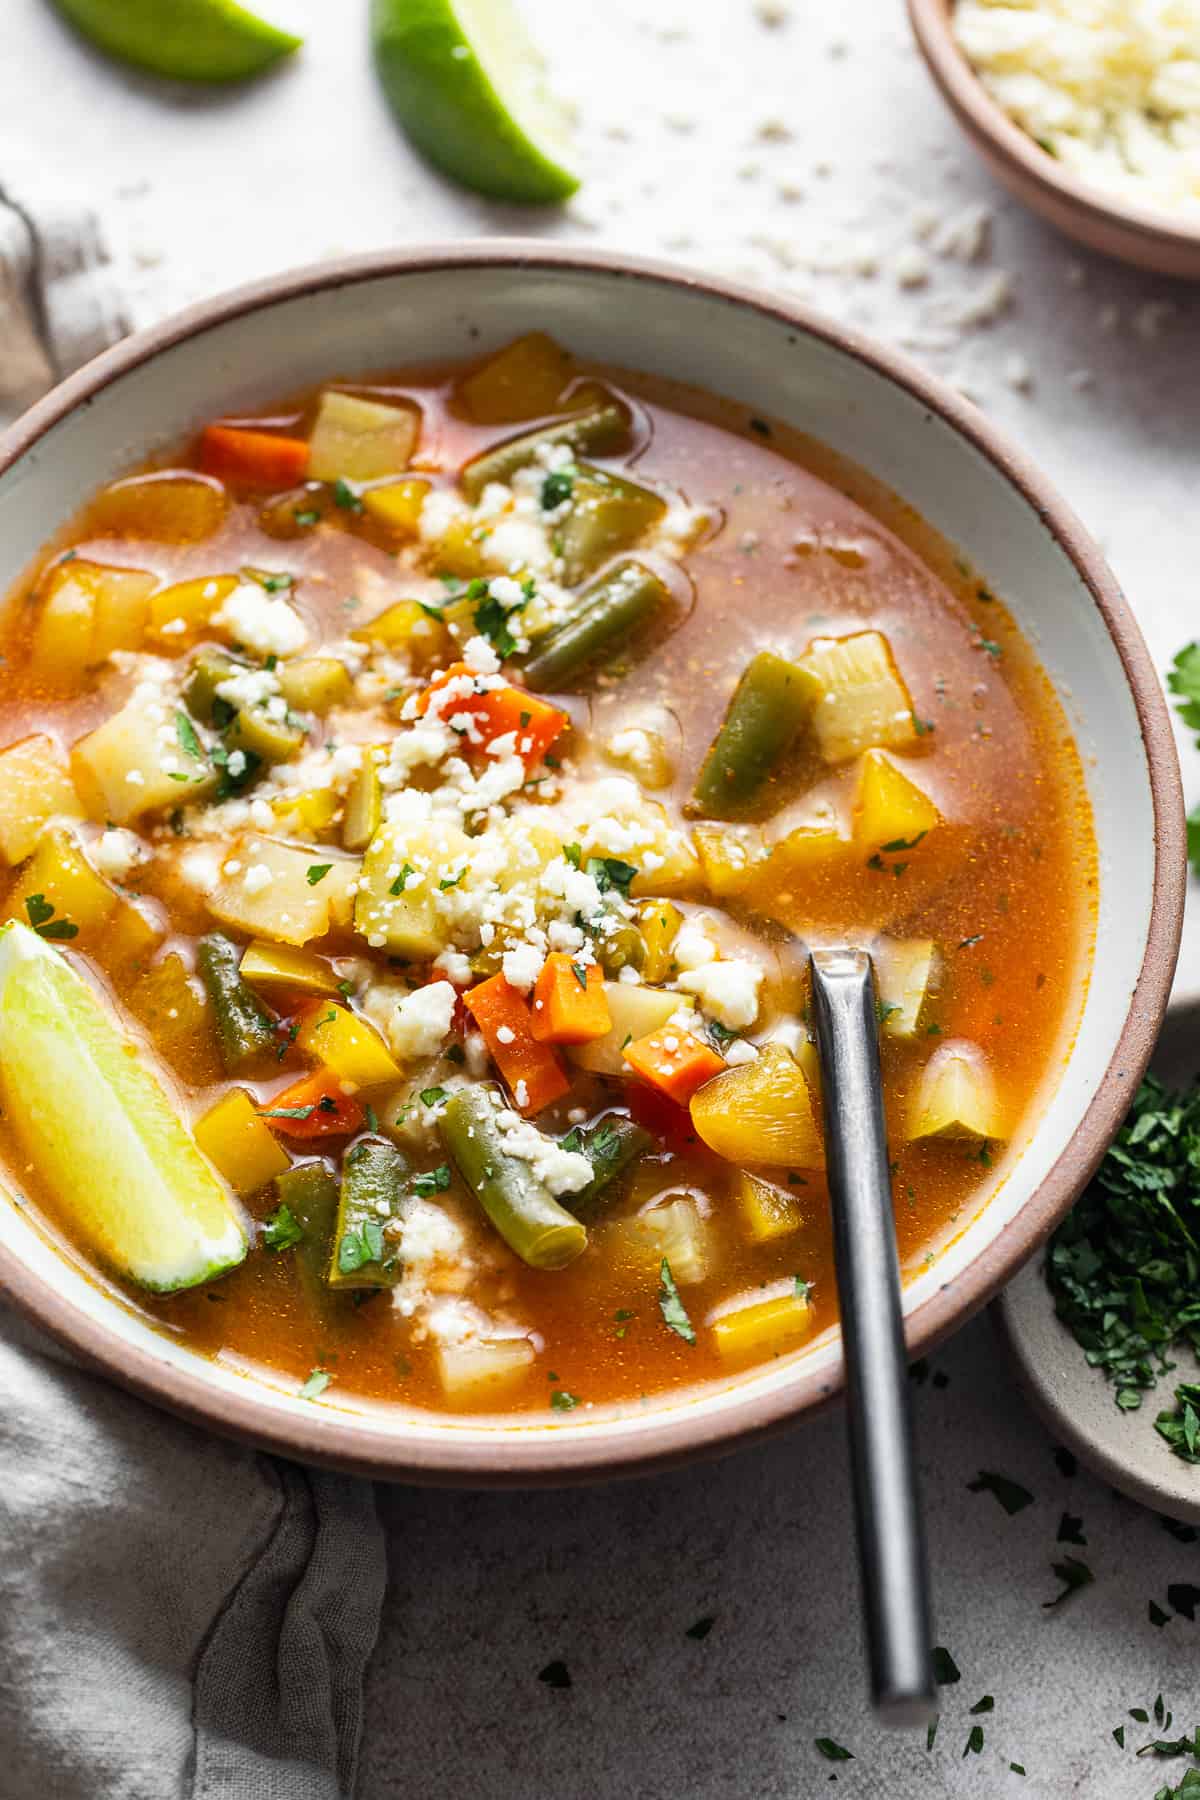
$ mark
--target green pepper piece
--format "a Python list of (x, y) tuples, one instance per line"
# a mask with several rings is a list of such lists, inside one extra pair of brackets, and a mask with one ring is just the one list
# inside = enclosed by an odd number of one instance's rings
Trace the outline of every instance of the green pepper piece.
[(457, 1090), (448, 1102), (438, 1122), (443, 1144), (492, 1224), (516, 1254), (531, 1267), (542, 1270), (559, 1270), (580, 1255), (587, 1246), (587, 1229), (563, 1207), (534, 1175), (530, 1163), (507, 1153), (497, 1119), (497, 1107), (504, 1105), (498, 1089), (490, 1083)]
[[(601, 1208), (597, 1202), (615, 1199), (617, 1178), (632, 1164), (653, 1148), (654, 1140), (651, 1134), (631, 1119), (618, 1115), (611, 1115), (569, 1137), (567, 1144), (589, 1158), (593, 1168), (593, 1178), (586, 1187), (567, 1197), (572, 1214), (584, 1219), (594, 1216)], [(573, 1143), (577, 1134), (578, 1144)]]
[(563, 580), (571, 587), (585, 579), (613, 554), (630, 548), (639, 537), (666, 513), (666, 502), (651, 490), (583, 462), (570, 473), (570, 506), (563, 519), (554, 526), (555, 545), (564, 562)]
[(747, 808), (758, 796), (760, 788), (812, 712), (821, 684), (809, 671), (768, 651), (762, 651), (753, 658), (738, 681), (723, 723), (702, 764), (688, 810), (711, 818), (726, 819)]
[(352, 1145), (343, 1157), (342, 1177), (326, 1280), (333, 1289), (377, 1288), (395, 1285), (402, 1273), (402, 1264), (394, 1245), (386, 1237), (383, 1229), (389, 1218), (397, 1216), (408, 1164), (393, 1144), (381, 1138), (363, 1138)]
[(581, 592), (579, 610), (535, 641), (524, 667), (524, 679), (535, 688), (558, 690), (646, 624), (670, 601), (667, 588), (656, 575), (634, 561), (624, 561)]
[(567, 445), (573, 452), (607, 454), (626, 446), (630, 429), (630, 416), (626, 406), (611, 398), (574, 416), (535, 431), (508, 440), (482, 453), (464, 465), (460, 478), (463, 491), (470, 501), (476, 502), (490, 483), (508, 484), (516, 472), (533, 461), (543, 446)]
[(271, 1016), (241, 976), (239, 970), (241, 952), (230, 939), (219, 933), (212, 933), (200, 940), (196, 952), (197, 967), (213, 1007), (222, 1061), (228, 1074), (241, 1073), (252, 1065), (266, 1060), (275, 1048), (274, 1024)]
[(196, 717), (209, 724), (213, 723), (217, 697), (217, 687), (250, 665), (239, 662), (212, 647), (204, 646), (196, 652), (191, 663), (188, 681), (182, 693), (189, 711)]
[(295, 1247), (295, 1258), (306, 1290), (314, 1299), (322, 1293), (338, 1205), (338, 1184), (324, 1161), (298, 1163), (274, 1179), (278, 1203), (287, 1207), (304, 1234)]
[(284, 762), (293, 759), (305, 745), (308, 737), (304, 727), (291, 721), (290, 717), (283, 719), (272, 718), (262, 707), (237, 708), (233, 719), (222, 735), (229, 752), (239, 749), (268, 763)]

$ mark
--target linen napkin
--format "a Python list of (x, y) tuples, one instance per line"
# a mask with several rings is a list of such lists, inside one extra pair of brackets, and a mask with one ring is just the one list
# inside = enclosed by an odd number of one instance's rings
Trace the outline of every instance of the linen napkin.
[[(82, 1368), (24, 1320), (0, 1306), (0, 1790), (6, 1800), (344, 1800), (353, 1790), (362, 1720), (362, 1676), (376, 1637), (385, 1579), (385, 1550), (370, 1483), (311, 1470), (223, 1442), (150, 1407)], [(99, 231), (91, 214), (44, 192), (0, 186), (0, 424), (128, 328)]]

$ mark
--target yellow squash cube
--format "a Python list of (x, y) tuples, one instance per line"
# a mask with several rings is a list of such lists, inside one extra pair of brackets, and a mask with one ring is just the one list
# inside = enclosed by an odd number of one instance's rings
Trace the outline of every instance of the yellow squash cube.
[(296, 1037), (296, 1047), (326, 1067), (341, 1081), (356, 1089), (376, 1087), (399, 1079), (401, 1071), (374, 1028), (344, 1007), (331, 1003), (311, 1008)]
[(163, 638), (167, 646), (176, 645), (203, 630), (228, 597), (240, 584), (240, 576), (226, 574), (197, 577), (172, 584), (152, 596), (149, 603), (149, 628), (155, 635)]
[(800, 1229), (803, 1219), (800, 1203), (796, 1193), (746, 1171), (740, 1171), (737, 1177), (736, 1198), (739, 1212), (750, 1240), (755, 1243), (767, 1242), (793, 1233)]
[(691, 1118), (699, 1136), (715, 1153), (738, 1165), (755, 1164), (803, 1169), (824, 1167), (824, 1149), (817, 1127), (809, 1085), (796, 1061), (780, 1045), (766, 1044), (754, 1061), (726, 1069), (702, 1086), (691, 1099)]
[(420, 514), (431, 485), (427, 480), (414, 478), (393, 482), (388, 482), (365, 490), (360, 498), (367, 516), (386, 529), (390, 535), (398, 539), (414, 538), (418, 533)]
[(693, 828), (692, 836), (705, 884), (715, 898), (724, 898), (743, 893), (753, 880), (766, 855), (761, 828), (754, 825), (729, 825), (699, 824)]
[(767, 1299), (739, 1305), (717, 1315), (710, 1323), (717, 1351), (725, 1358), (737, 1360), (779, 1353), (793, 1346), (811, 1332), (813, 1321), (812, 1308), (806, 1296), (794, 1291)]
[(73, 837), (65, 830), (50, 830), (43, 835), (10, 896), (5, 916), (28, 924), (48, 926), (47, 936), (62, 935), (52, 930), (57, 925), (73, 925), (80, 941), (97, 941), (112, 919), (118, 898), (113, 888), (89, 865)]
[(290, 1168), (290, 1159), (264, 1120), (259, 1116), (255, 1101), (245, 1089), (235, 1088), (228, 1092), (195, 1123), (194, 1136), (198, 1147), (240, 1196), (248, 1196), (258, 1191)]
[(913, 849), (939, 822), (940, 816), (934, 804), (919, 786), (881, 750), (873, 749), (863, 754), (853, 818), (853, 831), (856, 844), (866, 851), (902, 852)]

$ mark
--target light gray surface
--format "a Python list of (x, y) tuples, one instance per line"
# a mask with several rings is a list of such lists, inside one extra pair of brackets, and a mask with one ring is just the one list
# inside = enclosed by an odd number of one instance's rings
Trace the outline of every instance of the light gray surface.
[[(780, 0), (786, 23), (768, 28), (748, 0), (614, 0), (602, 7), (529, 0), (565, 86), (579, 98), (588, 186), (564, 215), (535, 216), (460, 196), (417, 164), (395, 132), (369, 73), (361, 0), (296, 5), (311, 27), (303, 60), (245, 93), (182, 96), (95, 63), (40, 0), (8, 0), (0, 75), (0, 147), (85, 181), (113, 230), (141, 320), (256, 274), (341, 251), (444, 236), (518, 230), (687, 258), (791, 292), (897, 344), (965, 386), (1045, 467), (1109, 551), (1161, 664), (1198, 629), (1200, 294), (1080, 254), (995, 189), (962, 143), (911, 50), (899, 0)], [(370, 1686), (363, 1800), (402, 1795), (763, 1796), (855, 1792), (896, 1796), (1006, 1794), (1140, 1800), (1183, 1767), (1134, 1762), (1108, 1735), (1128, 1706), (1193, 1696), (1197, 1626), (1177, 1618), (1161, 1631), (1147, 1623), (1146, 1602), (1175, 1581), (1200, 1580), (1200, 1551), (1083, 1476), (1064, 1482), (980, 1323), (940, 1357), (951, 1386), (919, 1394), (941, 1633), (963, 1668), (934, 1752), (874, 1733), (863, 1718), (841, 1422), (822, 1419), (787, 1441), (645, 1485), (556, 1497), (386, 1494), (394, 1582)], [(1054, 1536), (1063, 1507), (1083, 1516), (1097, 1585), (1048, 1614)], [(964, 1485), (983, 1466), (1025, 1480), (1038, 1502), (1013, 1519)], [(970, 1703), (993, 1692), (982, 1759), (962, 1759)], [(810, 1741), (825, 1732), (857, 1751), (855, 1763), (822, 1764)], [(572, 1667), (570, 1693), (540, 1685), (536, 1671), (557, 1655)], [(999, 315), (971, 330), (946, 323), (969, 300)], [(990, 211), (990, 244), (972, 254), (971, 205)], [(687, 1640), (685, 1626), (711, 1612), (718, 1620), (704, 1643)], [(917, 254), (928, 262), (923, 286), (899, 281)], [(1189, 799), (1200, 798), (1200, 759), (1188, 759)], [(1200, 944), (1187, 979), (1200, 987)]]

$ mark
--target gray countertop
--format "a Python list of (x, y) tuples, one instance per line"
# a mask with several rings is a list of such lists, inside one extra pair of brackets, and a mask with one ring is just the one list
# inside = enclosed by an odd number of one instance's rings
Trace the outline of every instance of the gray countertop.
[[(608, 0), (604, 7), (531, 0), (526, 7), (578, 107), (587, 185), (563, 214), (533, 215), (461, 195), (419, 165), (395, 130), (370, 74), (363, 0), (294, 5), (310, 32), (297, 64), (244, 92), (186, 95), (97, 63), (41, 0), (7, 0), (0, 72), (0, 176), (17, 167), (86, 187), (106, 221), (139, 322), (258, 274), (339, 252), (419, 240), (515, 231), (690, 260), (800, 297), (898, 345), (962, 387), (1038, 459), (1104, 545), (1161, 664), (1200, 628), (1200, 294), (1078, 252), (997, 190), (958, 135), (911, 48), (900, 1)], [(1200, 1550), (1081, 1473), (1067, 1479), (1017, 1393), (986, 1321), (977, 1321), (938, 1356), (916, 1396), (937, 1582), (938, 1635), (963, 1672), (946, 1699), (935, 1746), (877, 1731), (865, 1714), (844, 1448), (837, 1415), (720, 1463), (625, 1486), (536, 1497), (385, 1492), (394, 1575), (372, 1674), (361, 1800), (404, 1794), (700, 1796), (700, 1800), (845, 1792), (892, 1796), (992, 1794), (1146, 1800), (1186, 1766), (1132, 1756), (1153, 1731), (1126, 1716), (1161, 1693), (1190, 1730), (1199, 1623), (1148, 1621), (1150, 1599), (1169, 1611), (1168, 1585), (1200, 1581)], [(1022, 1482), (1035, 1500), (1010, 1518), (991, 1494), (967, 1489), (981, 1468)], [(1052, 1611), (1053, 1561), (1085, 1558), (1096, 1580)], [(1055, 1542), (1063, 1512), (1082, 1518), (1086, 1548)], [(844, 1743), (854, 1761), (823, 1762), (815, 1736)], [(537, 1679), (556, 1658), (570, 1670), (569, 1691)], [(1200, 758), (1187, 751), (1189, 799), (1200, 799)], [(1200, 932), (1183, 977), (1200, 991)], [(983, 1726), (982, 1752), (963, 1756), (971, 1725)], [(970, 1718), (969, 1707), (989, 1693), (995, 1710)], [(714, 1618), (702, 1641), (687, 1627)]]

